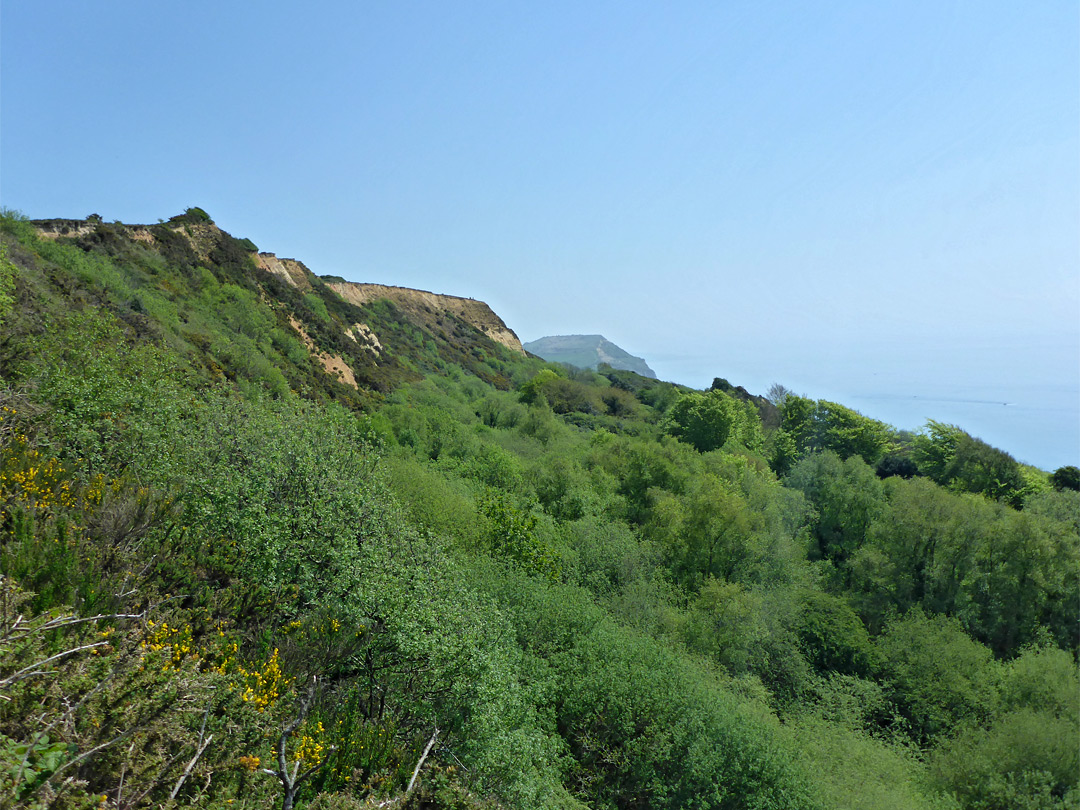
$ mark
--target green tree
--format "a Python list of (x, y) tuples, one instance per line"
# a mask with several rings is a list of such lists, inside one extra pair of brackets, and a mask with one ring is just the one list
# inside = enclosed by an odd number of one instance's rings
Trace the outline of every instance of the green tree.
[(855, 612), (843, 599), (818, 591), (804, 591), (799, 601), (796, 620), (800, 645), (808, 661), (821, 673), (834, 672), (847, 675), (866, 676), (871, 674), (875, 661), (875, 655), (867, 630)]
[(817, 404), (809, 398), (787, 392), (778, 404), (781, 411), (781, 421), (780, 428), (790, 439), (800, 453), (812, 447), (814, 439), (814, 424), (813, 419)]
[(959, 799), (962, 807), (984, 810), (1067, 810), (1080, 798), (1080, 725), (1080, 679), (1071, 654), (1048, 646), (1032, 646), (1002, 668), (999, 710), (988, 723), (966, 726), (939, 747), (930, 758), (931, 773), (938, 784)]
[(887, 425), (864, 416), (853, 410), (839, 404), (821, 400), (818, 404), (815, 419), (817, 426), (817, 441), (821, 447), (833, 450), (842, 458), (846, 459), (854, 455), (859, 455), (869, 464), (875, 464), (889, 447), (891, 443), (891, 430)]
[(921, 472), (935, 482), (943, 484), (947, 482), (949, 470), (952, 468), (957, 446), (964, 433), (959, 427), (929, 419), (924, 429), (913, 438), (913, 456)]
[(997, 695), (994, 686), (996, 671), (990, 650), (969, 637), (956, 620), (943, 616), (928, 616), (916, 607), (906, 615), (891, 622), (876, 644), (882, 675), (889, 687), (889, 695), (909, 722), (913, 738), (920, 744), (928, 744), (937, 737), (953, 730), (963, 721), (979, 721), (985, 719), (996, 706)]
[(560, 379), (559, 375), (550, 368), (543, 368), (536, 375), (519, 387), (519, 397), (521, 402), (527, 404), (533, 404), (537, 402), (543, 394), (546, 385)]
[(769, 690), (771, 702), (786, 707), (792, 706), (805, 695), (810, 679), (809, 669), (795, 631), (797, 605), (788, 589), (751, 586), (709, 578), (691, 600), (680, 627), (680, 636), (690, 649), (708, 656), (737, 678), (755, 677)]
[(548, 513), (558, 520), (576, 520), (598, 511), (602, 501), (593, 488), (589, 474), (576, 462), (560, 455), (552, 455), (545, 458), (533, 468), (529, 476), (539, 502)]
[(691, 480), (688, 492), (678, 495), (669, 493), (658, 496), (645, 528), (645, 534), (659, 546), (678, 583), (691, 590), (697, 590), (711, 577), (722, 581), (769, 586), (787, 585), (803, 577), (803, 550), (792, 536), (783, 503), (773, 503), (765, 506), (759, 502), (763, 493), (744, 489), (740, 482), (705, 473)]
[(1070, 524), (1036, 514), (1018, 513), (1006, 507), (990, 504), (999, 511), (997, 519), (981, 533), (976, 569), (968, 573), (964, 589), (969, 607), (957, 612), (974, 635), (989, 644), (998, 655), (1007, 656), (1036, 639), (1044, 627), (1062, 647), (1075, 649), (1077, 644), (1076, 599), (1080, 589), (1080, 537)]
[(48, 331), (30, 343), (30, 356), (21, 371), (22, 378), (33, 380), (37, 401), (51, 409), (48, 420), (63, 456), (80, 460), (91, 470), (116, 475), (129, 466), (145, 470), (148, 464), (160, 469), (178, 461), (179, 449), (171, 439), (180, 421), (188, 418), (197, 398), (184, 390), (186, 373), (174, 355), (145, 341), (141, 343), (127, 337), (114, 317), (100, 310), (89, 309), (55, 320)]
[(1011, 456), (971, 436), (958, 427), (930, 420), (924, 431), (916, 436), (913, 443), (913, 456), (921, 472), (939, 484), (963, 492), (979, 493), (1015, 506), (1020, 506), (1025, 485), (1019, 466)]
[(786, 475), (797, 460), (799, 455), (798, 447), (793, 437), (786, 431), (781, 428), (776, 430), (770, 434), (767, 455), (770, 468), (779, 476)]
[(704, 394), (688, 393), (679, 398), (668, 412), (664, 425), (667, 432), (679, 439), (692, 445), (701, 453), (721, 448), (730, 438), (753, 450), (761, 450), (764, 445), (764, 439), (756, 412), (751, 404), (736, 399), (718, 390), (713, 390)]
[(1050, 478), (1052, 484), (1056, 490), (1069, 490), (1080, 491), (1080, 468), (1070, 465), (1061, 467), (1054, 471)]
[(906, 480), (894, 477), (884, 482), (889, 503), (869, 526), (864, 544), (850, 560), (852, 582), (864, 616), (874, 627), (889, 610), (904, 612), (917, 604), (933, 612), (954, 612), (968, 605), (970, 577), (977, 569), (979, 551), (995, 519), (994, 506), (978, 499), (960, 498), (925, 479)]
[(626, 520), (636, 524), (644, 523), (662, 491), (680, 491), (687, 476), (682, 457), (683, 451), (693, 453), (686, 447), (673, 442), (659, 443), (636, 440), (600, 433), (601, 439), (594, 444), (588, 462), (611, 476), (615, 482), (615, 493), (622, 498), (624, 505), (622, 511)]
[(1018, 463), (1008, 454), (966, 434), (958, 442), (953, 462), (955, 467), (950, 471), (949, 485), (959, 491), (979, 493), (1016, 507), (1022, 506), (1022, 494), (1025, 485)]
[(809, 455), (798, 462), (785, 479), (786, 484), (803, 492), (817, 513), (812, 532), (817, 542), (817, 556), (833, 560), (841, 565), (862, 546), (869, 528), (885, 508), (884, 488), (873, 470), (860, 457), (854, 456), (842, 461), (834, 451), (827, 450)]
[(621, 625), (595, 604), (588, 593), (567, 586), (521, 577), (493, 582), (501, 603), (508, 605), (536, 672), (548, 686), (556, 725), (566, 743), (568, 756), (567, 783), (577, 798), (591, 807), (691, 808), (695, 810), (815, 808), (812, 782), (798, 769), (776, 729), (758, 707), (750, 706), (719, 686), (715, 678), (667, 645)]
[(529, 573), (554, 579), (558, 577), (561, 569), (558, 556), (537, 534), (537, 517), (531, 511), (519, 508), (502, 492), (492, 490), (480, 502), (479, 511), (487, 520), (487, 543), (495, 554), (512, 560)]
[(210, 215), (200, 207), (195, 206), (186, 208), (183, 216), (193, 222), (208, 223), (212, 221)]
[(1074, 534), (1080, 535), (1080, 491), (1064, 489), (1036, 493), (1025, 502), (1025, 513), (1032, 515), (1038, 515), (1069, 527)]
[(905, 611), (918, 604), (929, 612), (950, 614), (960, 619), (971, 635), (987, 644), (999, 655), (1008, 655), (1033, 639), (1042, 625), (1065, 646), (1075, 645), (1075, 616), (1069, 618), (1075, 598), (1080, 561), (1080, 542), (1074, 526), (1051, 515), (1016, 511), (976, 495), (951, 493), (926, 479), (889, 479), (884, 482), (889, 504), (871, 526), (864, 545), (850, 560), (855, 600), (866, 620), (875, 628), (890, 610)]
[(869, 418), (840, 404), (823, 400), (816, 402), (807, 398), (788, 394), (781, 405), (781, 428), (794, 442), (801, 453), (827, 449), (836, 452), (843, 460), (858, 454), (869, 464), (874, 464), (892, 447), (892, 429), (883, 423)]

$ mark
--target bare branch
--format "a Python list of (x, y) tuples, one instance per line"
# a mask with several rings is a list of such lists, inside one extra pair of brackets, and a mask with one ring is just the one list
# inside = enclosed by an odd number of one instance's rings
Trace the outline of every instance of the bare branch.
[(201, 742), (194, 756), (188, 764), (169, 796), (169, 801), (174, 801), (186, 779), (187, 779), (198, 760), (213, 739), (213, 735), (209, 735), (206, 739)]
[(65, 617), (56, 617), (38, 628), (40, 630), (50, 630), (88, 622), (110, 619), (138, 619), (145, 618), (145, 612), (137, 614), (101, 614), (90, 617), (84, 617), (78, 618), (73, 615)]
[[(117, 807), (122, 807), (122, 794), (127, 767), (127, 761), (125, 760), (122, 765), (116, 796), (116, 803)], [(135, 741), (133, 740), (128, 750), (128, 758), (130, 758), (135, 746)]]
[(209, 704), (204, 713), (199, 733), (196, 753), (185, 769), (177, 783), (174, 787), (169, 797), (170, 802), (174, 800), (189, 775), (200, 757), (213, 738), (213, 734), (204, 739), (206, 725), (211, 707)]
[(133, 733), (136, 730), (132, 728), (120, 733), (119, 735), (85, 752), (63, 764), (49, 776), (46, 782), (52, 781), (54, 779), (67, 769), (111, 746)]
[(413, 790), (420, 771), (424, 763), (436, 741), (439, 731), (436, 725), (433, 733), (426, 746), (414, 770), (406, 791), (406, 795), (410, 794)]
[(6, 678), (0, 680), (0, 689), (7, 688), (19, 680), (36, 675), (47, 674), (43, 672), (33, 670), (46, 665), (54, 661), (83, 651), (108, 645), (109, 641), (102, 641), (74, 648), (54, 655), (40, 662), (37, 662), (28, 666)]
[(438, 737), (439, 732), (437, 725), (414, 769), (412, 776), (404, 793), (378, 803), (373, 806), (376, 808), (386, 808), (398, 805), (406, 800), (411, 794), (414, 789), (418, 776)]
[(140, 619), (145, 618), (146, 612), (136, 614), (101, 614), (90, 617), (78, 617), (74, 614), (54, 617), (35, 627), (31, 626), (20, 627), (24, 616), (20, 615), (5, 632), (5, 637), (14, 634), (15, 632), (28, 633), (49, 631), (84, 623), (113, 619)]
[(306, 718), (318, 684), (318, 678), (313, 676), (309, 685), (301, 698), (299, 710), (296, 718), (283, 729), (278, 741), (278, 770), (275, 772), (268, 769), (261, 769), (266, 773), (277, 777), (281, 783), (283, 788), (282, 810), (292, 810), (297, 792), (300, 784), (314, 769), (297, 778), (301, 762), (296, 762), (290, 775), (286, 753), (286, 746), (288, 738), (296, 731)]

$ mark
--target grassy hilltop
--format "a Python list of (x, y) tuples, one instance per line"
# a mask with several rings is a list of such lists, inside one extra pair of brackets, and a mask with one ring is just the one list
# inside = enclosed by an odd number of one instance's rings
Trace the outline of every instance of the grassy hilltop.
[(0, 224), (0, 807), (411, 808), (908, 808), (1029, 810), (1080, 807), (1077, 604), (1080, 563), (1080, 494), (1074, 469), (1040, 472), (953, 426), (930, 421), (919, 434), (902, 433), (836, 403), (810, 400), (776, 386), (767, 400), (720, 380), (701, 392), (612, 367), (572, 371), (523, 353), (512, 330), (480, 302), (324, 277), (223, 231), (196, 207), (166, 222), (138, 227), (92, 219), (33, 222), (7, 211)]

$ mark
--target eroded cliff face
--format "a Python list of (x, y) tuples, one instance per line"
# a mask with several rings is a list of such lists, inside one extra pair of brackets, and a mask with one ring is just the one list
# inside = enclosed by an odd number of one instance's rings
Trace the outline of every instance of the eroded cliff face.
[(328, 286), (345, 300), (358, 306), (385, 299), (431, 328), (439, 330), (448, 335), (452, 334), (452, 329), (443, 316), (448, 314), (476, 328), (492, 340), (517, 353), (525, 353), (519, 338), (486, 303), (476, 300), (399, 287), (367, 283), (339, 282), (329, 282)]
[[(354, 390), (388, 391), (399, 382), (416, 377), (416, 372), (399, 362), (398, 353), (408, 357), (412, 347), (395, 344), (393, 320), (400, 318), (434, 337), (434, 350), (445, 362), (459, 363), (498, 387), (505, 388), (510, 383), (482, 364), (488, 339), (522, 355), (526, 354), (516, 334), (482, 301), (388, 285), (346, 282), (338, 277), (317, 277), (303, 262), (258, 251), (250, 240), (233, 238), (213, 223), (201, 209), (191, 209), (184, 215), (152, 225), (126, 225), (119, 222), (107, 223), (95, 215), (84, 220), (60, 219), (33, 221), (42, 238), (71, 240), (86, 250), (124, 251), (124, 243), (138, 243), (186, 266), (202, 265), (208, 268), (225, 268), (223, 277), (227, 282), (250, 287), (245, 278), (258, 282), (260, 300), (278, 312), (282, 327), (294, 330), (311, 356), (329, 376)], [(291, 293), (276, 301), (282, 287), (264, 284), (257, 278), (264, 273), (279, 279), (305, 298), (321, 298), (337, 314), (327, 322), (302, 322), (304, 309)], [(355, 311), (343, 312), (330, 300), (334, 295), (354, 306), (369, 306), (385, 300), (393, 306), (393, 311), (376, 310), (360, 321)], [(344, 343), (332, 334), (336, 328)], [(244, 261), (249, 255), (255, 267)]]
[(278, 258), (274, 253), (261, 252), (253, 255), (257, 266), (265, 271), (277, 276), (292, 286), (304, 292), (310, 291), (312, 287), (308, 277), (312, 274), (303, 263), (294, 259)]
[(77, 238), (88, 234), (94, 231), (98, 223), (92, 221), (64, 219), (52, 219), (34, 222), (38, 232), (43, 237), (48, 239), (67, 238)]
[(162, 222), (155, 225), (125, 224), (118, 222), (106, 223), (100, 219), (91, 218), (86, 220), (61, 219), (37, 220), (33, 223), (41, 237), (51, 239), (113, 238), (126, 239), (151, 246), (173, 233), (185, 239), (198, 260), (206, 261), (215, 247), (221, 243), (223, 232), (212, 222)]

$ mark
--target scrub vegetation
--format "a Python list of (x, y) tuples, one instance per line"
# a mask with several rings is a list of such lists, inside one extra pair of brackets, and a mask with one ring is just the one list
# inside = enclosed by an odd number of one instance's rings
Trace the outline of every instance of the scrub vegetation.
[[(429, 331), (386, 301), (351, 306), (313, 275), (305, 294), (255, 266), (252, 244), (220, 231), (195, 207), (135, 240), (126, 226), (93, 220), (54, 240), (12, 211), (3, 215), (0, 296), (0, 807), (631, 808), (1026, 810), (1080, 807), (1077, 640), (1080, 499), (1074, 467), (1049, 473), (1024, 466), (955, 426), (932, 422), (916, 435), (897, 431), (843, 406), (774, 388), (766, 402), (720, 381), (702, 392), (616, 370), (577, 371), (511, 352), (464, 323)], [(325, 372), (294, 322), (317, 350), (345, 358), (358, 387)], [(367, 324), (384, 349), (376, 356), (347, 335), (355, 323)]]

